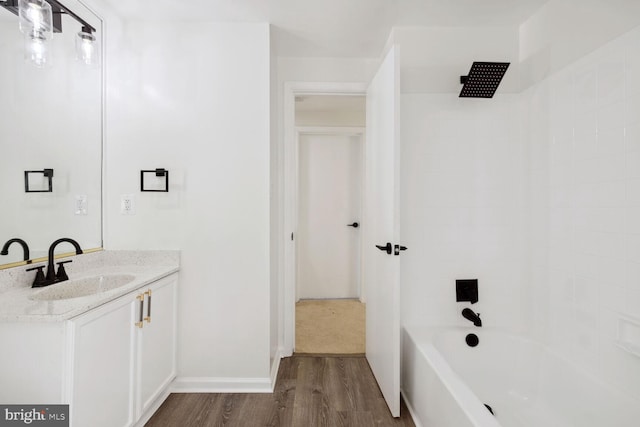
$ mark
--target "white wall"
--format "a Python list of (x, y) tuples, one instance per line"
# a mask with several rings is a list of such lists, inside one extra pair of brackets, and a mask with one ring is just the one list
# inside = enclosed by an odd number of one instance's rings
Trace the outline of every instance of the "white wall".
[(379, 60), (376, 58), (330, 58), (278, 57), (278, 78), (281, 87), (284, 82), (369, 82), (374, 74)]
[[(572, 363), (638, 398), (640, 394), (640, 359), (617, 346), (618, 322), (623, 319), (640, 325), (640, 311), (635, 303), (640, 294), (636, 279), (640, 264), (637, 254), (639, 226), (637, 212), (640, 199), (636, 159), (640, 159), (640, 86), (635, 82), (640, 66), (640, 3), (630, 0), (602, 1), (551, 0), (520, 27), (521, 78), (523, 89), (523, 142), (527, 148), (529, 179), (526, 193), (529, 230), (528, 236), (533, 317), (531, 324), (534, 335), (567, 357)], [(640, 327), (631, 327), (637, 334)]]
[[(528, 312), (524, 298), (527, 282), (525, 271), (523, 232), (523, 190), (526, 176), (523, 170), (525, 159), (519, 136), (519, 99), (517, 95), (504, 95), (489, 99), (462, 99), (453, 94), (403, 94), (401, 108), (402, 137), (401, 168), (401, 239), (410, 250), (403, 253), (401, 265), (402, 289), (402, 325), (469, 325), (459, 312), (467, 306), (482, 314), (483, 324), (521, 331), (525, 326)], [(479, 302), (472, 306), (468, 303), (457, 303), (455, 296), (455, 279), (479, 279)]]
[(319, 126), (325, 126), (360, 127), (364, 127), (366, 116), (365, 111), (347, 111), (343, 110), (341, 111), (296, 111), (295, 122), (296, 126), (306, 126), (310, 127)]
[(616, 346), (619, 319), (631, 319), (637, 334), (640, 330), (640, 198), (640, 88), (636, 78), (640, 69), (640, 26), (634, 30), (608, 43), (530, 88), (523, 96), (529, 112), (526, 139), (530, 156), (531, 184), (531, 241), (533, 288), (535, 305), (534, 322), (538, 336), (577, 365), (640, 399), (640, 359)]
[[(267, 24), (197, 24), (128, 22), (118, 31), (115, 24), (109, 28), (106, 166), (106, 245), (108, 249), (180, 249), (182, 253), (179, 291), (178, 376), (197, 377), (221, 378), (262, 380), (269, 377), (271, 348), (270, 310), (273, 291), (270, 287), (270, 63), (269, 28)], [(139, 170), (163, 167), (170, 171), (170, 193), (139, 193)], [(134, 194), (137, 214), (123, 217), (119, 210), (121, 194)]]
[[(281, 242), (279, 238), (282, 218), (281, 204), (279, 202), (280, 191), (278, 177), (280, 166), (278, 154), (278, 90), (277, 68), (278, 66), (274, 43), (270, 43), (270, 186), (271, 208), (270, 213), (271, 217), (270, 232), (271, 239), (270, 254), (270, 343), (270, 363), (273, 368), (277, 363), (281, 344), (284, 340), (283, 332), (280, 322), (280, 315), (282, 310), (280, 272), (280, 258), (279, 258)], [(270, 40), (273, 40), (274, 28), (270, 26)]]
[(638, 25), (640, 14), (640, 2), (633, 0), (551, 0), (520, 26), (520, 46), (521, 85), (524, 89), (549, 76)]

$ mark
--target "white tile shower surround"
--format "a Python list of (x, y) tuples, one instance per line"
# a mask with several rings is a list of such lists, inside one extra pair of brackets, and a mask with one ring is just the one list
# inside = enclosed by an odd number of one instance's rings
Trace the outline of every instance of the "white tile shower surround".
[(640, 29), (637, 28), (577, 61), (524, 93), (524, 100), (530, 113), (529, 132), (524, 135), (529, 150), (530, 190), (531, 228), (531, 244), (533, 281), (532, 288), (535, 305), (533, 320), (538, 336), (575, 363), (640, 399), (640, 359), (616, 346), (619, 318), (640, 319), (640, 87), (637, 76), (640, 71)]
[(455, 297), (453, 284), (457, 278), (479, 278), (481, 300), (472, 307), (482, 314), (483, 324), (529, 333), (566, 357), (569, 361), (640, 400), (640, 358), (617, 346), (619, 319), (629, 319), (640, 324), (640, 78), (640, 28), (636, 28), (517, 95), (501, 94), (490, 100), (467, 100), (463, 102), (449, 95), (425, 94), (402, 94), (402, 232), (410, 249), (403, 257), (403, 325), (466, 325), (460, 314), (463, 304), (451, 304)]
[(485, 314), (482, 322), (488, 326), (507, 325), (515, 331), (523, 330), (526, 318), (524, 253), (523, 248), (525, 178), (522, 173), (525, 163), (524, 150), (519, 137), (520, 95), (502, 95), (490, 100), (478, 99), (462, 99), (449, 95), (402, 94), (402, 127), (401, 210), (402, 236), (410, 250), (403, 254), (402, 271), (403, 288), (402, 303), (403, 324), (460, 324), (462, 305), (451, 304), (455, 299), (454, 279), (479, 278), (481, 297), (473, 309)]

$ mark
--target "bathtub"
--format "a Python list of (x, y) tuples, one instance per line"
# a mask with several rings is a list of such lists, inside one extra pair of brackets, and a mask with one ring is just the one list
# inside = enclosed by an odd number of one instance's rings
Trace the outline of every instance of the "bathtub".
[[(402, 390), (404, 398), (418, 427), (636, 427), (640, 425), (640, 402), (603, 384), (544, 347), (531, 340), (489, 329), (476, 327), (439, 329), (408, 328), (403, 331), (402, 372)], [(479, 337), (479, 344), (473, 348), (467, 345), (465, 338), (471, 332)], [(494, 415), (485, 406), (491, 407)]]

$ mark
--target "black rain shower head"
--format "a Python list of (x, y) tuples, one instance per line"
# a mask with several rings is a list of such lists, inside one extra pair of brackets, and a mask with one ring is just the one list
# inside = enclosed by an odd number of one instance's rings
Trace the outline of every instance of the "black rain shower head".
[(464, 85), (461, 90), (459, 97), (492, 98), (510, 64), (507, 62), (473, 62), (469, 75), (460, 77), (460, 82)]

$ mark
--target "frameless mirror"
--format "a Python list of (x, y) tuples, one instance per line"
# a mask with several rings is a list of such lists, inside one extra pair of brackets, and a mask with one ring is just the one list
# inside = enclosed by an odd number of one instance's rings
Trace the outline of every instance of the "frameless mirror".
[[(72, 13), (58, 13), (63, 31), (53, 33), (47, 44), (47, 61), (44, 67), (37, 67), (28, 55), (28, 38), (19, 30), (19, 18), (4, 7), (0, 8), (0, 195), (3, 207), (0, 211), (0, 247), (9, 239), (20, 238), (29, 244), (31, 260), (46, 256), (50, 243), (61, 237), (72, 237), (86, 250), (102, 247), (101, 182), (102, 166), (102, 59), (92, 66), (79, 59), (76, 50), (76, 39), (83, 26), (77, 18), (95, 28), (96, 45), (100, 47), (102, 34), (102, 20), (77, 0), (60, 0), (59, 4)], [(8, 255), (0, 256), (0, 268), (23, 260), (23, 251), (19, 244), (15, 243), (10, 246)], [(56, 253), (67, 253), (73, 251), (73, 246), (62, 244), (56, 248)], [(0, 6), (7, 4), (12, 0), (0, 0)]]

